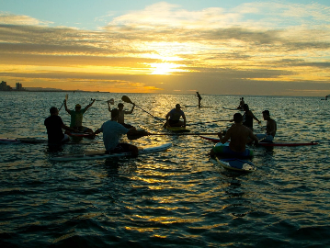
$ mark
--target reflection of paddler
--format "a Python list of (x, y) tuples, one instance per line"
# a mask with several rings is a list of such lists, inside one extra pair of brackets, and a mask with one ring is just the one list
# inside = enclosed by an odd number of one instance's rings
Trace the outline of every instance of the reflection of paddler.
[[(166, 121), (165, 126), (178, 127), (186, 127), (186, 118), (184, 113), (181, 109), (181, 108), (180, 104), (176, 104), (176, 107), (170, 111), (168, 113), (166, 116)], [(182, 117), (184, 121), (180, 121), (181, 116)]]
[(227, 155), (244, 156), (249, 156), (251, 153), (246, 147), (249, 141), (249, 138), (255, 141), (256, 145), (258, 143), (258, 139), (251, 130), (242, 124), (243, 118), (240, 113), (234, 114), (234, 124), (229, 128), (224, 137), (221, 131), (218, 135), (222, 144), (226, 143), (230, 139), (229, 147), (218, 146), (214, 147), (211, 151), (211, 155), (215, 155), (217, 154), (224, 155), (229, 154)]
[(75, 110), (70, 110), (67, 108), (67, 104), (65, 99), (64, 102), (65, 109), (71, 116), (71, 122), (70, 127), (78, 130), (81, 132), (86, 132), (91, 133), (93, 132), (92, 129), (82, 126), (83, 114), (92, 106), (95, 101), (95, 98), (91, 103), (84, 108), (82, 110), (80, 104), (78, 104), (75, 106)]

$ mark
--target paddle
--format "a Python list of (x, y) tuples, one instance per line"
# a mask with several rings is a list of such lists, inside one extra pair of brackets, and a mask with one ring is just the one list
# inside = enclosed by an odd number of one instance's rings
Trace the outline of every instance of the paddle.
[(58, 111), (60, 112), (61, 108), (63, 107), (65, 100), (66, 102), (68, 99), (68, 94), (66, 94), (65, 99), (62, 104)]
[(97, 101), (108, 102), (112, 105), (114, 105), (114, 100), (112, 97), (111, 99), (106, 101), (104, 100), (95, 99), (91, 98), (91, 101), (95, 101), (93, 100)]
[(231, 120), (214, 120), (216, 121), (202, 122), (190, 124), (187, 124), (186, 126), (199, 125), (199, 124), (210, 123), (214, 122), (227, 121), (225, 122), (229, 121), (233, 121)]
[[(157, 120), (163, 122), (163, 120), (161, 118), (153, 116), (152, 114), (145, 110), (135, 104), (135, 106), (139, 108), (143, 111), (147, 113)], [(134, 104), (130, 99), (130, 98), (124, 95), (122, 98), (122, 102), (123, 101), (127, 103)]]

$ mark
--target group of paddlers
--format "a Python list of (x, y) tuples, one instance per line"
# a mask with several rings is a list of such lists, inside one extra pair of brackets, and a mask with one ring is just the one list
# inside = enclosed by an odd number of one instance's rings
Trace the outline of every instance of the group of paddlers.
[[(65, 109), (71, 117), (71, 122), (70, 127), (66, 126), (58, 115), (60, 111), (55, 107), (51, 107), (50, 112), (51, 116), (45, 119), (44, 123), (47, 129), (49, 144), (53, 144), (57, 145), (69, 141), (69, 136), (61, 131), (63, 128), (70, 133), (88, 133), (93, 136), (101, 132), (103, 133), (103, 141), (106, 149), (106, 153), (131, 152), (133, 157), (138, 156), (138, 148), (131, 144), (119, 142), (123, 134), (133, 137), (140, 137), (149, 135), (150, 133), (144, 130), (138, 130), (134, 127), (124, 122), (124, 116), (133, 112), (135, 106), (134, 102), (130, 111), (124, 110), (124, 105), (121, 103), (118, 104), (118, 108), (111, 109), (111, 104), (113, 104), (113, 99), (108, 101), (108, 109), (111, 114), (111, 119), (103, 123), (101, 127), (94, 132), (92, 129), (82, 126), (83, 115), (93, 104), (96, 101), (94, 100), (82, 110), (81, 105), (77, 104), (74, 110), (68, 109), (66, 99), (64, 102)], [(265, 134), (253, 134), (253, 118), (260, 124), (260, 122), (254, 115), (242, 98), (240, 105), (245, 111), (243, 116), (239, 113), (234, 114), (233, 119), (234, 123), (225, 133), (221, 132), (218, 133), (221, 143), (225, 143), (230, 140), (229, 147), (213, 148), (210, 155), (217, 153), (224, 152), (223, 149), (227, 149), (239, 155), (247, 152), (245, 145), (253, 142), (257, 143), (261, 140), (265, 142), (272, 142), (276, 134), (277, 127), (275, 120), (272, 119), (268, 110), (262, 112), (264, 118), (267, 122)], [(180, 104), (176, 104), (175, 108), (167, 113), (166, 118), (165, 127), (186, 127), (187, 120), (185, 115), (181, 108)], [(199, 98), (199, 105), (201, 97), (198, 92)]]

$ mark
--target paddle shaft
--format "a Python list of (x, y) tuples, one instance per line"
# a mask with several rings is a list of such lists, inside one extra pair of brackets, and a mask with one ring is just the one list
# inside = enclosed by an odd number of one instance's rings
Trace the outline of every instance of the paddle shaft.
[[(60, 112), (60, 111), (64, 104), (64, 100), (61, 106), (58, 111)], [(65, 99), (66, 102), (68, 99), (68, 94), (66, 94)]]
[(147, 135), (161, 136), (166, 135), (170, 136), (185, 135), (218, 135), (218, 133), (157, 133), (159, 134), (155, 133), (150, 133)]
[[(159, 121), (160, 121), (164, 122), (161, 120), (159, 119), (161, 118), (153, 116), (152, 114), (138, 106), (138, 105), (135, 104), (135, 106), (139, 108), (143, 111), (150, 115), (154, 118)], [(130, 99), (129, 97), (125, 96), (124, 97), (123, 95), (122, 100), (127, 103), (134, 104)]]
[(185, 126), (199, 125), (199, 124), (210, 123), (224, 121), (228, 122), (226, 121), (233, 121), (231, 120), (214, 120), (216, 121), (202, 122), (198, 123), (188, 124)]

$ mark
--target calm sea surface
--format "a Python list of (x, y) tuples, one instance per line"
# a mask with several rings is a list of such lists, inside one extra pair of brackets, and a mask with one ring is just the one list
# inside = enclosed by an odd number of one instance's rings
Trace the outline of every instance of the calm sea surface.
[[(102, 138), (97, 136), (94, 140), (83, 139), (79, 144), (64, 145), (60, 151), (49, 151), (46, 144), (0, 144), (0, 247), (175, 247), (330, 247), (330, 172), (329, 143), (330, 117), (329, 102), (311, 97), (254, 97), (244, 96), (254, 114), (262, 121), (262, 110), (268, 109), (278, 124), (277, 141), (319, 141), (319, 146), (292, 147), (254, 148), (255, 156), (253, 160), (258, 170), (249, 174), (234, 173), (219, 166), (207, 155), (213, 144), (196, 136), (151, 136), (132, 141), (125, 140), (138, 146), (148, 146), (172, 142), (174, 147), (164, 152), (141, 156), (137, 159), (122, 159), (66, 162), (53, 162), (48, 159), (54, 156), (103, 149)], [(182, 105), (189, 123), (208, 122), (220, 119), (230, 119), (235, 112), (222, 107), (237, 107), (240, 96), (203, 95), (202, 105), (210, 107), (198, 109), (196, 95), (126, 94), (138, 106), (131, 115), (126, 115), (126, 122), (154, 133), (164, 131), (161, 123), (140, 108), (155, 116), (162, 117), (178, 103)], [(45, 139), (47, 135), (43, 123), (52, 105), (60, 108), (66, 93), (0, 92), (0, 138), (36, 137)], [(98, 101), (84, 114), (84, 125), (96, 130), (110, 116), (105, 102)], [(93, 98), (106, 101), (113, 97), (117, 106), (123, 94), (99, 93), (69, 93), (68, 107), (72, 109), (78, 102), (84, 107)], [(222, 121), (190, 126), (192, 132), (215, 132), (226, 129), (230, 123)], [(63, 108), (59, 114), (68, 126), (70, 118)], [(255, 121), (255, 133), (262, 131)], [(124, 103), (127, 110), (132, 105)]]

